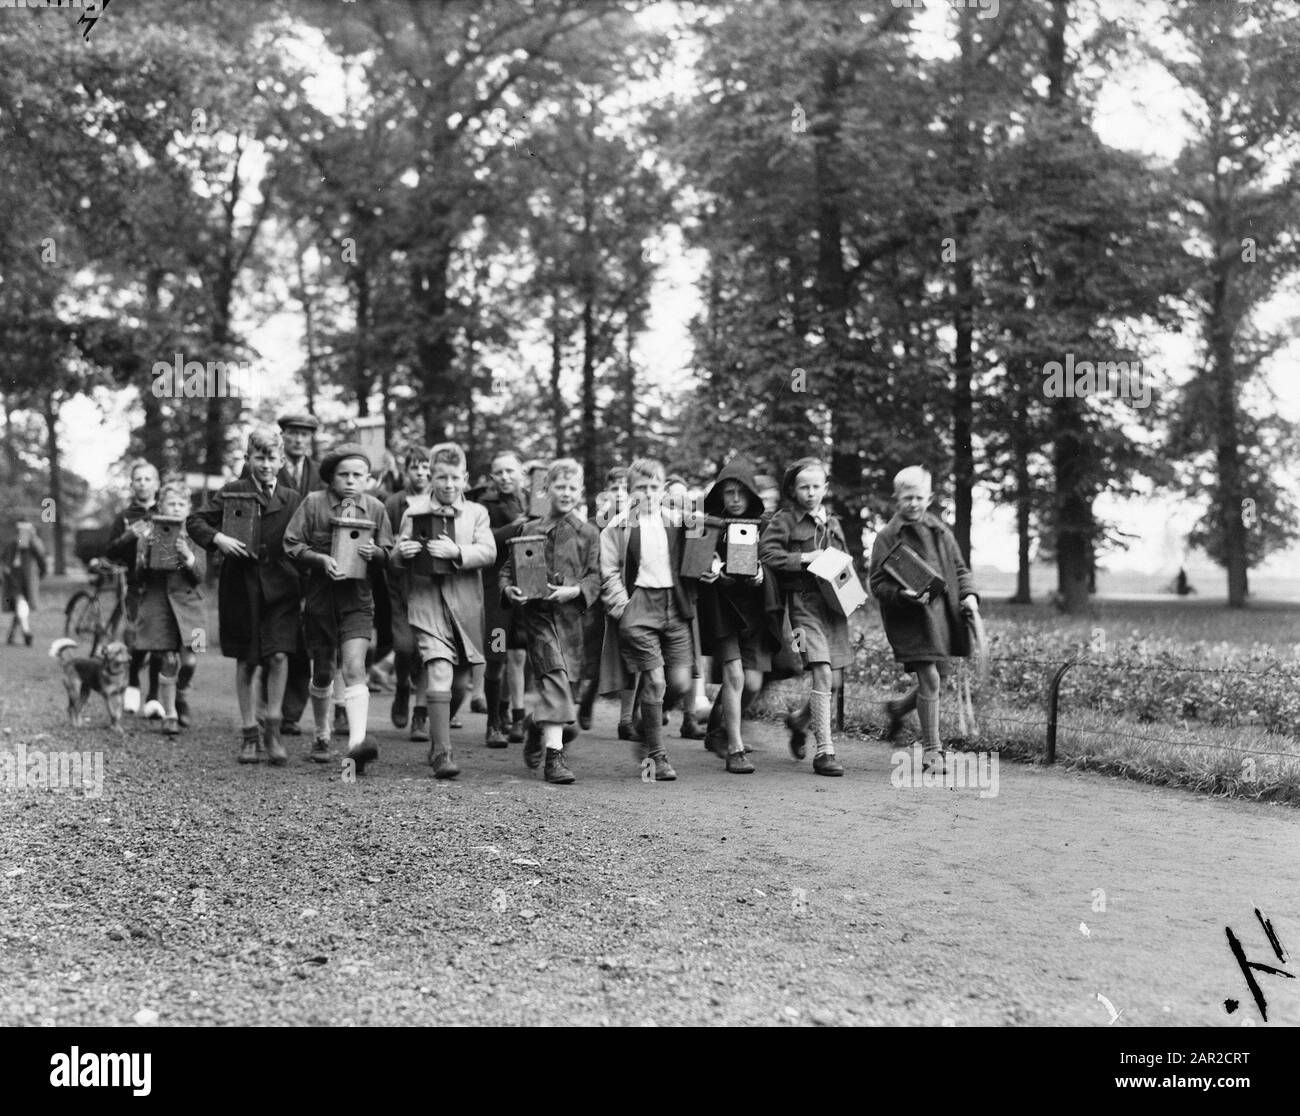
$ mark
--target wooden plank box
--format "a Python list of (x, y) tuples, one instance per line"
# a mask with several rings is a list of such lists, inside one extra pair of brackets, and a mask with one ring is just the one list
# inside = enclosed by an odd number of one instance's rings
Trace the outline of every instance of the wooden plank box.
[(331, 555), (338, 565), (344, 577), (350, 579), (365, 579), (367, 575), (367, 562), (358, 551), (361, 546), (374, 541), (376, 526), (373, 520), (357, 517), (340, 516), (331, 518), (332, 537), (331, 542)]
[(550, 500), (547, 493), (546, 480), (547, 469), (542, 467), (532, 469), (529, 481), (528, 513), (530, 517), (539, 518), (547, 518), (550, 513)]
[(680, 576), (687, 578), (697, 578), (712, 571), (715, 554), (718, 548), (722, 530), (721, 526), (704, 521), (698, 529), (698, 537), (691, 537), (696, 532), (688, 529), (684, 542), (679, 570)]
[[(454, 536), (454, 517), (450, 512), (431, 511), (412, 515), (412, 538), (423, 545), (434, 538)], [(435, 557), (423, 548), (413, 559), (411, 567), (413, 574), (424, 577), (445, 576), (454, 572), (455, 568), (451, 560)]]
[(514, 585), (522, 591), (528, 600), (537, 600), (548, 596), (548, 574), (545, 555), (546, 536), (542, 535), (520, 535), (508, 541), (512, 552)]
[(179, 555), (177, 549), (177, 543), (183, 532), (183, 518), (155, 515), (151, 519), (151, 529), (148, 538), (148, 559), (147, 568), (154, 570), (176, 570), (179, 566)]
[(807, 567), (808, 571), (816, 577), (824, 598), (831, 609), (841, 616), (847, 617), (868, 600), (868, 595), (856, 576), (850, 555), (835, 548), (826, 548), (820, 556)]
[(908, 544), (899, 542), (882, 561), (882, 569), (903, 588), (910, 590), (919, 595), (929, 592), (932, 597), (942, 594), (946, 589), (946, 581), (939, 572), (935, 569)]
[(759, 520), (730, 520), (727, 527), (724, 560), (724, 572), (730, 576), (755, 576), (759, 569), (758, 546), (758, 534)]
[(243, 543), (251, 555), (256, 556), (259, 548), (261, 506), (255, 493), (228, 493), (223, 498), (224, 509), (221, 532)]

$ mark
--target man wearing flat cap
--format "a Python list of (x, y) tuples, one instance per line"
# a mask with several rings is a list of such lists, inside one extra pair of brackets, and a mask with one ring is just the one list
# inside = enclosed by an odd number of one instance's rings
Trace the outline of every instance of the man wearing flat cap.
[(285, 463), (279, 474), (279, 481), (298, 490), (303, 497), (324, 487), (319, 468), (310, 455), (314, 433), (319, 427), (319, 422), (314, 416), (304, 413), (283, 414), (277, 421), (283, 433), (285, 452)]

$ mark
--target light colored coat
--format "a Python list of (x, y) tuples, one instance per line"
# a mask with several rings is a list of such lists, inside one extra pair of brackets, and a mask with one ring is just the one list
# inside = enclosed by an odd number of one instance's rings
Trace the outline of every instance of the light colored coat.
[[(454, 521), (453, 538), (462, 552), (454, 573), (436, 578), (425, 578), (412, 574), (408, 559), (404, 559), (395, 545), (390, 558), (393, 575), (403, 578), (410, 627), (430, 632), (454, 642), (457, 636), (469, 664), (484, 663), (484, 609), (482, 569), (494, 565), (497, 552), (487, 509), (474, 501), (460, 501)], [(412, 516), (427, 511), (433, 505), (430, 498), (412, 497), (402, 517), (397, 544), (412, 537)], [(446, 631), (448, 614), (455, 629), (454, 633)]]

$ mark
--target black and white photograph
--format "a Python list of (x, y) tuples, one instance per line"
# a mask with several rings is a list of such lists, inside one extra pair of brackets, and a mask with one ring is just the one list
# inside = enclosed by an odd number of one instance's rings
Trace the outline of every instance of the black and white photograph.
[(935, 1063), (1080, 1043), (1081, 1098), (1265, 1092), (1265, 1032), (1300, 1024), (1300, 5), (1279, 0), (0, 0), (0, 954), (0, 1025), (31, 1037), (22, 1072), (48, 1094), (169, 1096), (211, 1034), (223, 1059), (240, 1057), (236, 1028), (322, 1029), (285, 1049), (422, 1050), (443, 1028), (821, 1030), (796, 1057), (850, 1053), (829, 1031), (869, 1029), (919, 1073)]

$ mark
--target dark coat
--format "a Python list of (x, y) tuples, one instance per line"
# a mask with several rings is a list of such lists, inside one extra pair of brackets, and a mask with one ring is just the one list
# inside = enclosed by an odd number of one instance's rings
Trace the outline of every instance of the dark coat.
[[(277, 489), (281, 484), (288, 488), (297, 489), (302, 496), (327, 487), (320, 475), (319, 464), (309, 456), (304, 461), (302, 484), (297, 483), (291, 476), (288, 469), (287, 459), (277, 476)], [(251, 475), (246, 461), (238, 479), (249, 480)]]
[(225, 498), (228, 493), (256, 493), (261, 507), (259, 550), (255, 560), (226, 556), (222, 559), (218, 595), (222, 655), (253, 662), (275, 652), (296, 652), (298, 645), (299, 604), (301, 591), (299, 573), (283, 549), (283, 534), (301, 498), (298, 492), (278, 483), (269, 501), (252, 479), (237, 479), (212, 495), (208, 504), (186, 520), (186, 531), (198, 546), (211, 551), (222, 524)]
[(48, 566), (44, 545), (38, 535), (33, 534), (31, 546), (20, 550), (16, 539), (6, 545), (0, 558), (0, 584), (3, 588), (4, 606), (5, 611), (14, 611), (18, 596), (24, 597), (33, 613), (40, 607), (40, 580), (46, 576)]
[[(885, 632), (897, 660), (904, 662), (940, 661), (949, 657), (967, 657), (970, 653), (969, 635), (959, 602), (969, 595), (976, 595), (971, 576), (952, 532), (934, 515), (926, 513), (916, 525), (908, 524), (897, 514), (877, 536), (871, 555), (870, 590), (878, 600)], [(903, 596), (901, 587), (883, 568), (884, 559), (900, 541), (908, 543), (930, 562), (937, 556), (937, 566), (947, 584), (943, 596), (923, 606)]]
[(508, 540), (519, 535), (546, 535), (545, 552), (549, 583), (556, 585), (577, 585), (582, 592), (575, 600), (561, 604), (543, 601), (531, 601), (513, 605), (514, 614), (521, 628), (535, 672), (540, 675), (559, 668), (566, 672), (571, 682), (580, 679), (584, 657), (584, 613), (599, 600), (601, 585), (599, 562), (600, 535), (595, 526), (571, 512), (558, 519), (532, 518), (513, 528), (505, 528), (509, 533), (500, 545), (506, 550), (506, 560), (499, 573), (499, 594), (514, 583), (513, 549)]
[[(775, 569), (762, 567), (762, 582), (745, 579), (719, 580), (698, 585), (697, 610), (702, 654), (713, 655), (720, 638), (735, 637), (743, 643), (751, 641), (767, 656), (780, 650), (784, 606)], [(749, 504), (739, 518), (759, 520), (761, 533), (768, 520), (762, 500), (756, 490), (752, 463), (747, 458), (737, 457), (726, 465), (704, 497), (703, 508), (707, 523), (728, 519), (722, 499), (723, 483), (730, 480), (739, 482), (746, 490)]]
[[(410, 628), (407, 612), (406, 577), (398, 573), (385, 571), (385, 579), (390, 605), (390, 626), (393, 648), (400, 653), (414, 653), (416, 649), (414, 635)], [(390, 531), (395, 539), (398, 535), (404, 515), (412, 494), (403, 488), (384, 499), (384, 508), (389, 520)]]
[(526, 510), (518, 495), (505, 495), (493, 487), (485, 490), (477, 502), (487, 509), (489, 521), (497, 548), (497, 556), (493, 567), (483, 569), (484, 599), (484, 624), (486, 636), (486, 653), (489, 660), (505, 660), (505, 646), (523, 646), (518, 631), (509, 642), (492, 637), (498, 631), (512, 635), (512, 606), (502, 599), (499, 586), (500, 573), (509, 555), (506, 540), (518, 533), (518, 525), (511, 526)]
[(138, 576), (140, 590), (135, 626), (134, 649), (145, 651), (178, 651), (184, 648), (195, 648), (197, 638), (205, 641), (198, 646), (206, 646), (207, 616), (201, 589), (206, 567), (205, 554), (193, 547), (196, 559), (194, 569), (160, 570), (141, 569)]

